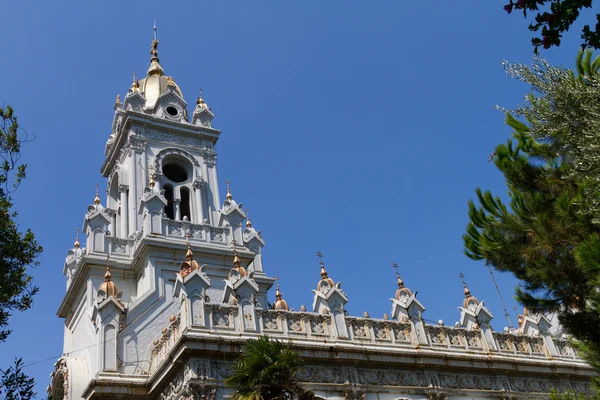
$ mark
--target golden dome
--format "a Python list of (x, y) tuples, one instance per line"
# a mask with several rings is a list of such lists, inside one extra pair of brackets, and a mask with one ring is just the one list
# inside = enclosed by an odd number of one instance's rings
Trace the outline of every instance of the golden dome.
[(286, 301), (283, 298), (278, 286), (276, 288), (276, 300), (273, 306), (274, 311), (275, 310), (280, 310), (289, 311), (289, 308)]
[(105, 280), (101, 285), (100, 284), (99, 291), (103, 291), (106, 295), (106, 297), (111, 297), (111, 296), (116, 298), (118, 293), (118, 289), (116, 285), (111, 279), (110, 267), (107, 266), (107, 268), (105, 274)]
[(180, 268), (180, 274), (182, 278), (184, 278), (195, 270), (199, 270), (199, 265), (193, 258), (193, 253), (191, 249), (191, 245), (188, 240), (188, 242), (187, 246), (188, 246), (186, 254), (186, 261), (183, 261)]
[(158, 98), (169, 91), (175, 91), (183, 100), (183, 95), (180, 89), (171, 76), (164, 76), (164, 71), (159, 62), (158, 53), (158, 40), (154, 39), (151, 46), (151, 63), (147, 73), (148, 76), (138, 81), (134, 80), (133, 89), (142, 93), (146, 100), (146, 108), (153, 108), (156, 104)]

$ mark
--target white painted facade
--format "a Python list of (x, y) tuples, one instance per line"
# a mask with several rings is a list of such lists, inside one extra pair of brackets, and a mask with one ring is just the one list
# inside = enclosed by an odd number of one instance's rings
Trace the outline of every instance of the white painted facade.
[[(587, 393), (593, 370), (578, 357), (566, 338), (551, 335), (559, 331), (545, 316), (524, 315), (518, 332), (493, 332), (489, 323), (493, 315), (466, 289), (459, 327), (427, 325), (421, 316), (425, 308), (401, 281), (392, 302), (391, 318), (381, 319), (347, 316), (344, 308), (349, 298), (322, 268), (322, 279), (317, 282), (312, 311), (287, 311), (285, 303), (277, 302), (276, 310), (267, 302), (267, 293), (275, 281), (263, 271), (262, 249), (264, 242), (230, 192), (222, 203), (219, 197), (215, 147), (221, 132), (211, 126), (214, 115), (200, 97), (191, 118), (187, 114), (187, 105), (178, 86), (161, 69), (155, 44), (147, 77), (134, 83), (122, 102), (118, 99), (101, 173), (108, 178), (105, 206), (98, 200), (90, 206), (84, 220), (85, 249), (76, 246), (69, 251), (64, 268), (68, 288), (57, 314), (64, 319), (64, 355), (56, 364), (48, 391), (54, 399), (128, 398), (151, 399), (223, 399), (232, 393), (222, 384), (244, 341), (264, 334), (291, 342), (307, 363), (298, 375), (305, 385), (324, 399), (367, 399), (530, 398), (545, 398), (553, 387)], [(189, 270), (184, 270), (188, 241), (193, 253)], [(106, 284), (115, 283), (119, 293), (110, 296)], [(239, 256), (239, 266), (234, 266), (234, 252)], [(110, 264), (110, 277), (105, 277), (106, 266)]]

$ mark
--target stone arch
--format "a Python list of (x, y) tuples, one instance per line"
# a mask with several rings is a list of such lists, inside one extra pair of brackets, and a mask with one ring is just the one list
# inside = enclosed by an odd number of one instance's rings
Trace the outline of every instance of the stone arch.
[(155, 170), (157, 174), (162, 174), (162, 170), (163, 160), (168, 156), (173, 155), (181, 157), (187, 159), (195, 167), (200, 167), (199, 163), (192, 155), (185, 151), (180, 149), (170, 148), (162, 150), (156, 155), (155, 160)]
[(52, 399), (62, 400), (62, 399), (66, 398), (65, 377), (65, 373), (60, 372), (56, 374), (53, 380), (50, 392)]

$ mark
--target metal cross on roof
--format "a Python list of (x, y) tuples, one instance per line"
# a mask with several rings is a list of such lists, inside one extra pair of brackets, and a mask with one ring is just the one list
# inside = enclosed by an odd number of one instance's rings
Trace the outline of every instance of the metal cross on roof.
[(393, 267), (396, 271), (396, 275), (399, 277), (400, 276), (399, 273), (399, 267), (398, 265), (394, 260)]
[(322, 251), (318, 251), (316, 255), (319, 259), (319, 262), (322, 266), (323, 264), (322, 258), (324, 257), (322, 253), (320, 252)]

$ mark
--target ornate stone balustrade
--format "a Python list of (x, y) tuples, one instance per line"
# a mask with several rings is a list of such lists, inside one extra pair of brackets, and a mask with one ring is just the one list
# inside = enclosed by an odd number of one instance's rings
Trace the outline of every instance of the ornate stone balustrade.
[[(541, 336), (529, 336), (524, 334), (493, 332), (494, 343), (486, 343), (485, 334), (479, 329), (468, 330), (462, 327), (451, 327), (432, 325), (425, 325), (426, 341), (419, 340), (412, 322), (345, 316), (348, 334), (348, 338), (338, 337), (335, 321), (330, 314), (318, 314), (313, 312), (297, 311), (267, 310), (256, 308), (257, 329), (250, 332), (286, 339), (302, 338), (322, 340), (351, 342), (376, 346), (395, 346), (407, 348), (417, 348), (443, 352), (493, 354), (546, 359), (550, 357), (571, 360), (576, 359), (577, 355), (568, 340), (554, 340), (558, 355), (552, 355)], [(242, 316), (238, 305), (207, 303), (205, 307), (209, 329), (216, 332), (244, 334)]]
[(156, 370), (156, 368), (166, 357), (171, 349), (181, 336), (182, 328), (180, 315), (174, 316), (174, 315), (170, 317), (170, 322), (169, 326), (162, 329), (162, 334), (160, 338), (155, 340), (150, 362), (150, 373)]
[(194, 224), (188, 221), (177, 221), (166, 218), (163, 217), (164, 235), (168, 237), (182, 238), (186, 238), (186, 235), (190, 234), (190, 240), (195, 241), (202, 242), (225, 245), (229, 244), (230, 233), (230, 227), (215, 227), (208, 224)]

